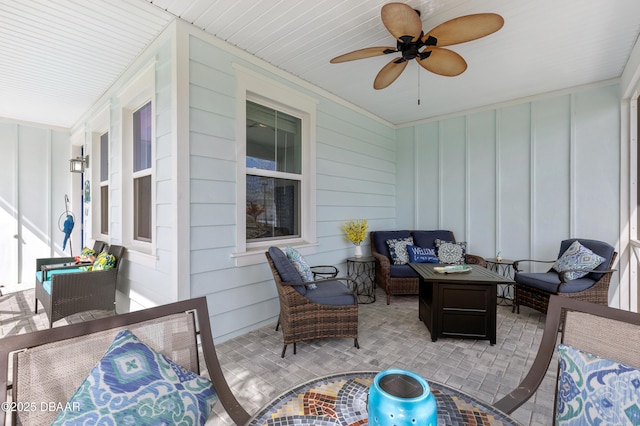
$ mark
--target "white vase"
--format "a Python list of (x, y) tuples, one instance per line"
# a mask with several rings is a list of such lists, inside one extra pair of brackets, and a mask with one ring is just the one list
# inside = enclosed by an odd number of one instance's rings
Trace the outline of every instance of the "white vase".
[(358, 258), (362, 257), (362, 249), (360, 245), (355, 245), (354, 257)]

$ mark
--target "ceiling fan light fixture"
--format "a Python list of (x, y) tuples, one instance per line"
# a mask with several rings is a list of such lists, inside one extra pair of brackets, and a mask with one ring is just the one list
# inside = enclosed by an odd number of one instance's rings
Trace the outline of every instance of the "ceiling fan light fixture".
[(401, 53), (401, 57), (392, 61), (380, 70), (374, 82), (374, 88), (378, 90), (387, 87), (397, 79), (406, 66), (406, 62), (411, 59), (416, 59), (422, 68), (439, 75), (452, 77), (459, 75), (467, 69), (466, 61), (457, 53), (442, 47), (466, 42), (487, 36), (501, 29), (504, 24), (504, 20), (500, 15), (493, 13), (484, 13), (467, 15), (452, 19), (437, 26), (425, 34), (422, 30), (422, 22), (420, 18), (420, 11), (402, 3), (393, 2), (384, 5), (381, 10), (381, 17), (384, 25), (397, 42), (396, 50), (390, 47), (378, 47), (361, 49), (332, 58), (331, 63), (338, 63), (361, 59), (393, 53)]

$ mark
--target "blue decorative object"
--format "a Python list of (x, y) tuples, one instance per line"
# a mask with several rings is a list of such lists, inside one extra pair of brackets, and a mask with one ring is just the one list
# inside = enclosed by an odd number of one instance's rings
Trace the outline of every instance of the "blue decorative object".
[(369, 390), (368, 399), (368, 419), (369, 425), (376, 426), (412, 426), (416, 425), (425, 426), (437, 426), (437, 418), (436, 401), (426, 380), (414, 373), (406, 370), (390, 369), (377, 374)]
[(65, 219), (63, 227), (64, 237), (62, 248), (64, 250), (66, 247), (67, 242), (69, 239), (72, 231), (74, 227), (74, 219), (72, 215), (67, 215), (66, 219)]

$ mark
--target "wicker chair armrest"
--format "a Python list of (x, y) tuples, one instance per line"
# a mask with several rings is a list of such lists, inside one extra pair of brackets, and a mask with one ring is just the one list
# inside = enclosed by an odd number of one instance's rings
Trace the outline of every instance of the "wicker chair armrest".
[(480, 256), (471, 254), (465, 254), (465, 263), (468, 264), (476, 264), (486, 268), (487, 264), (484, 258)]
[(390, 272), (390, 267), (391, 263), (389, 258), (386, 256), (377, 252), (373, 252), (372, 254), (376, 261), (380, 266), (381, 270), (386, 271), (387, 276)]
[(43, 282), (47, 280), (47, 273), (54, 270), (76, 269), (83, 266), (90, 266), (92, 263), (85, 263), (81, 262), (77, 263), (73, 262), (65, 263), (43, 265), (41, 267), (42, 273), (42, 280)]
[(284, 286), (311, 285), (309, 284), (323, 285), (329, 282), (336, 281), (344, 281), (348, 282), (347, 287), (353, 286), (352, 294), (356, 295), (357, 285), (357, 281), (351, 278), (347, 277), (337, 277), (329, 279), (323, 279), (311, 281), (297, 282), (281, 282), (280, 284)]
[(36, 259), (36, 271), (40, 271), (42, 266), (46, 265), (61, 264), (73, 262), (75, 262), (75, 257), (57, 257), (55, 258), (42, 258)]
[(582, 272), (603, 274), (612, 273), (616, 271), (616, 269), (600, 270), (591, 269), (587, 270), (583, 269), (574, 269), (570, 270), (566, 270), (561, 272), (559, 272), (560, 281), (561, 281), (559, 288), (558, 286), (558, 290), (559, 292), (561, 286), (566, 283), (570, 281), (565, 279), (566, 274), (570, 273), (571, 272)]
[(543, 260), (525, 259), (520, 259), (522, 260), (517, 260), (513, 262), (513, 267), (516, 272), (520, 272), (522, 271), (518, 268), (520, 262), (526, 262), (545, 263), (553, 263), (557, 260), (556, 259), (552, 260)]

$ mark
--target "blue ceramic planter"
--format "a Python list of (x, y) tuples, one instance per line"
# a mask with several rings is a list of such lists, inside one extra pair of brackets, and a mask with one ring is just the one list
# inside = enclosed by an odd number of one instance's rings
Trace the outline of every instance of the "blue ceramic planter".
[(437, 419), (436, 402), (428, 384), (422, 377), (410, 371), (397, 369), (390, 369), (378, 373), (375, 377), (368, 394), (368, 421), (371, 426), (437, 426)]

